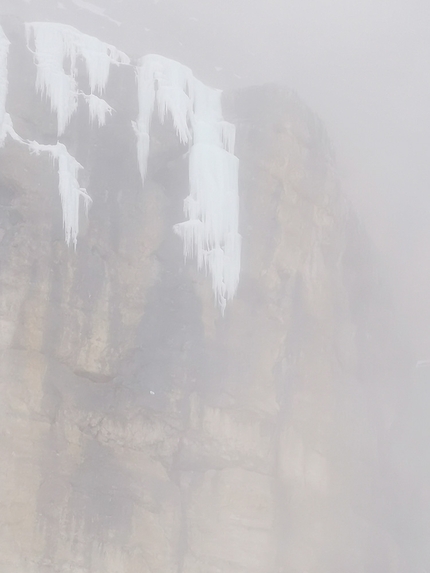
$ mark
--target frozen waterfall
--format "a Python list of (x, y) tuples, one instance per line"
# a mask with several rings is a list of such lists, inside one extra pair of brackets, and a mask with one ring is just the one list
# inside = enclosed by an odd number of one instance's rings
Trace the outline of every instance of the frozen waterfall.
[(30, 151), (37, 154), (41, 152), (48, 152), (51, 156), (52, 160), (58, 164), (59, 190), (63, 215), (63, 225), (65, 234), (65, 238), (67, 245), (73, 244), (76, 250), (78, 231), (79, 233), (79, 210), (81, 197), (82, 197), (87, 215), (91, 199), (85, 189), (80, 187), (77, 176), (82, 167), (72, 155), (68, 151), (65, 145), (59, 142), (55, 145), (44, 145), (33, 141), (29, 143)]
[(136, 133), (139, 168), (143, 181), (146, 173), (149, 150), (151, 118), (157, 103), (159, 120), (163, 123), (167, 112), (171, 115), (176, 132), (181, 143), (190, 145), (189, 173), (190, 193), (184, 202), (184, 211), (188, 221), (175, 225), (174, 230), (183, 240), (185, 257), (195, 257), (199, 269), (204, 268), (211, 276), (214, 295), (223, 313), (227, 301), (233, 298), (238, 286), (240, 269), (241, 237), (238, 232), (239, 210), (238, 181), (238, 160), (234, 155), (235, 127), (222, 118), (221, 91), (208, 87), (194, 77), (190, 69), (177, 62), (158, 55), (147, 55), (140, 60), (138, 70), (139, 115), (134, 127)]
[[(215, 299), (223, 313), (227, 303), (236, 293), (240, 275), (241, 238), (239, 231), (238, 158), (234, 155), (235, 127), (222, 118), (221, 91), (207, 86), (195, 78), (191, 70), (180, 63), (158, 55), (148, 55), (140, 59), (136, 67), (138, 88), (139, 115), (133, 125), (137, 140), (137, 153), (139, 170), (143, 182), (146, 175), (150, 141), (150, 126), (155, 107), (161, 124), (170, 115), (178, 140), (189, 148), (189, 194), (184, 201), (185, 221), (176, 223), (173, 229), (182, 240), (184, 256), (196, 259), (198, 268), (210, 275)], [(115, 47), (83, 33), (68, 25), (49, 22), (26, 23), (27, 46), (34, 53), (34, 61), (37, 67), (36, 86), (38, 93), (46, 96), (57, 119), (57, 137), (63, 134), (77, 108), (80, 97), (88, 105), (90, 121), (102, 126), (113, 109), (102, 97), (107, 85), (111, 65), (131, 65), (128, 56)], [(30, 147), (33, 153), (48, 152), (58, 166), (59, 190), (63, 212), (63, 221), (66, 243), (76, 246), (79, 229), (79, 208), (81, 197), (87, 210), (91, 200), (85, 189), (79, 187), (78, 174), (82, 167), (70, 153), (61, 141), (48, 145), (25, 141), (14, 132), (10, 116), (6, 112), (6, 99), (8, 87), (7, 64), (9, 41), (0, 27), (0, 147), (3, 143), (7, 134)], [(84, 93), (78, 84), (78, 61), (85, 63), (90, 93)]]
[[(36, 88), (42, 95), (46, 95), (50, 101), (52, 111), (56, 113), (58, 124), (58, 136), (64, 132), (78, 106), (77, 61), (79, 57), (84, 60), (88, 76), (91, 93), (88, 97), (91, 119), (97, 118), (99, 125), (103, 125), (110, 107), (102, 100), (97, 102), (90, 96), (95, 96), (94, 91), (100, 95), (104, 93), (108, 79), (111, 64), (130, 64), (128, 56), (113, 46), (105, 43), (94, 37), (82, 33), (69, 25), (46, 22), (26, 23), (27, 44), (31, 50), (31, 39), (34, 39), (35, 62), (37, 66)], [(70, 72), (66, 73), (65, 64), (66, 59), (70, 66)]]

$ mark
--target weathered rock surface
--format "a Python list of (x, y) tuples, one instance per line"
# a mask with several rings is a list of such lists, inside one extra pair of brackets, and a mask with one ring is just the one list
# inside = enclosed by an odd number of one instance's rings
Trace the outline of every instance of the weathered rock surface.
[[(48, 160), (30, 155), (25, 147), (9, 141), (0, 154), (0, 319), (1, 373), (0, 460), (0, 569), (6, 573), (199, 573), (265, 573), (400, 572), (403, 550), (393, 534), (387, 512), (386, 471), (382, 464), (410, 365), (370, 249), (338, 185), (333, 155), (321, 122), (288, 90), (270, 85), (225, 95), (225, 115), (237, 125), (237, 153), (240, 159), (242, 270), (239, 292), (222, 318), (215, 306), (209, 281), (190, 263), (184, 264), (181, 244), (171, 227), (182, 219), (182, 202), (187, 192), (187, 165), (184, 153), (167, 128), (155, 127), (148, 178), (143, 191), (139, 180), (131, 121), (136, 116), (133, 91), (113, 78), (111, 85), (117, 112), (103, 129), (89, 129), (86, 117), (78, 116), (70, 127), (69, 144), (85, 168), (86, 185), (93, 200), (88, 223), (83, 223), (76, 253), (63, 242), (56, 176)], [(55, 130), (45, 106), (34, 97), (30, 57), (15, 42), (10, 57), (29, 73), (11, 78), (10, 111), (22, 136), (49, 141)]]

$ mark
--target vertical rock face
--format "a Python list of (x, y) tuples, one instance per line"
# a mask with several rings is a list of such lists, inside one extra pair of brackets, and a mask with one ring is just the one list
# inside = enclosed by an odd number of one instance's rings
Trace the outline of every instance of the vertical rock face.
[[(6, 573), (147, 573), (252, 572), (319, 573), (401, 571), (401, 548), (390, 525), (384, 457), (409, 363), (368, 246), (338, 186), (333, 156), (321, 123), (294, 94), (275, 86), (252, 88), (224, 96), (224, 115), (237, 126), (237, 154), (240, 160), (242, 271), (238, 293), (221, 318), (208, 279), (183, 260), (181, 243), (171, 227), (183, 219), (182, 204), (187, 192), (186, 149), (177, 144), (169, 127), (154, 126), (148, 177), (142, 191), (130, 119), (137, 115), (132, 75), (121, 83), (112, 79), (115, 114), (101, 130), (91, 130), (82, 114), (72, 121), (68, 144), (85, 168), (86, 186), (93, 200), (88, 223), (82, 226), (76, 253), (64, 244), (56, 177), (49, 160), (30, 155), (25, 147), (10, 141), (0, 153), (0, 343), (1, 347), (0, 486), (0, 565)], [(55, 130), (46, 108), (33, 97), (30, 56), (11, 48), (11, 61), (30, 71), (11, 82), (10, 111), (23, 136), (48, 142)]]

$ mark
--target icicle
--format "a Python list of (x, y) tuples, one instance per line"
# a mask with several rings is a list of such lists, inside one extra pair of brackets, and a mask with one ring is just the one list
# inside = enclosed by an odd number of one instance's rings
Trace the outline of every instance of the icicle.
[(80, 95), (85, 99), (88, 104), (89, 108), (90, 120), (93, 124), (97, 120), (99, 127), (104, 126), (106, 122), (106, 114), (112, 115), (113, 109), (106, 101), (93, 94), (87, 95), (81, 92)]
[(225, 121), (221, 121), (222, 138), (222, 142), (225, 149), (230, 153), (234, 154), (235, 142), (235, 137), (236, 131), (234, 125)]
[(59, 142), (55, 145), (43, 145), (34, 141), (29, 143), (30, 151), (37, 154), (44, 151), (49, 153), (52, 159), (57, 162), (58, 166), (59, 184), (59, 190), (63, 214), (63, 224), (65, 235), (65, 240), (68, 246), (72, 242), (76, 250), (77, 238), (79, 230), (79, 214), (80, 198), (83, 197), (86, 214), (88, 215), (89, 206), (92, 201), (85, 189), (80, 187), (77, 179), (78, 173), (82, 166), (78, 163), (74, 157), (70, 155), (65, 145)]
[(13, 123), (10, 114), (6, 113), (4, 115), (3, 122), (0, 128), (0, 147), (4, 146), (4, 141), (7, 135), (8, 135), (14, 140), (20, 143), (26, 144), (26, 141), (21, 138), (16, 132), (13, 126)]
[(0, 147), (4, 147), (3, 146), (11, 124), (10, 116), (6, 113), (6, 101), (8, 90), (8, 73), (7, 64), (9, 47), (10, 43), (1, 26), (0, 27)]
[[(71, 45), (66, 43), (66, 37), (63, 33), (63, 28), (50, 23), (26, 24), (27, 43), (30, 43), (31, 34), (34, 34), (36, 66), (37, 64), (36, 90), (40, 93), (48, 97), (51, 104), (51, 110), (57, 114), (58, 130), (58, 135), (63, 133), (77, 107), (77, 87), (74, 75), (74, 54), (70, 53)], [(67, 74), (64, 69), (64, 60), (66, 56), (70, 57), (70, 65), (72, 74)]]
[(7, 64), (9, 47), (10, 43), (1, 26), (0, 27), (0, 147), (3, 147), (7, 132), (7, 123), (8, 123), (6, 111), (6, 101), (8, 89), (8, 77)]
[(238, 187), (237, 183), (238, 161), (236, 157), (219, 147), (209, 144), (200, 143), (193, 146), (190, 153), (190, 194), (184, 202), (184, 211), (189, 220), (175, 225), (174, 230), (184, 240), (184, 255), (195, 257), (199, 268), (203, 267), (212, 277), (212, 286), (217, 301), (223, 311), (227, 301), (233, 298), (239, 283), (241, 238), (238, 232)]
[(203, 268), (212, 276), (212, 286), (216, 300), (223, 313), (227, 302), (234, 296), (239, 282), (241, 239), (238, 230), (238, 159), (234, 156), (235, 126), (223, 120), (220, 90), (212, 89), (195, 79), (190, 69), (179, 63), (157, 55), (150, 55), (140, 59), (138, 71), (139, 115), (134, 127), (136, 133), (139, 168), (143, 181), (146, 174), (149, 146), (149, 133), (152, 114), (157, 103), (160, 122), (164, 121), (167, 112), (171, 115), (178, 137), (182, 143), (192, 143), (189, 158), (190, 195), (184, 200), (184, 211), (189, 220), (175, 225), (174, 230), (183, 240), (185, 258), (196, 257), (199, 270)]
[(191, 70), (176, 62), (158, 55), (148, 55), (140, 59), (137, 73), (138, 85), (139, 114), (137, 121), (133, 125), (137, 138), (138, 163), (141, 176), (143, 181), (146, 174), (149, 149), (149, 132), (152, 114), (155, 106), (155, 101), (157, 97), (159, 119), (163, 124), (167, 111), (171, 114), (178, 137), (182, 143), (187, 143), (191, 137), (188, 122), (188, 118), (191, 111), (191, 101), (185, 91), (192, 76)]
[(150, 55), (143, 58), (143, 66), (148, 65), (155, 70), (155, 74), (154, 78), (157, 82), (157, 98), (160, 121), (163, 123), (167, 111), (171, 114), (176, 131), (181, 143), (188, 143), (191, 137), (188, 125), (188, 121), (191, 111), (191, 101), (186, 92), (187, 87), (192, 79), (192, 73), (190, 69), (175, 61), (159, 56)]
[[(104, 92), (108, 79), (111, 64), (130, 64), (128, 56), (113, 46), (107, 44), (93, 37), (81, 33), (71, 26), (47, 22), (26, 24), (27, 43), (29, 48), (33, 37), (35, 48), (35, 57), (37, 68), (36, 88), (42, 95), (46, 95), (50, 101), (52, 111), (56, 113), (58, 124), (58, 136), (63, 133), (76, 110), (78, 105), (77, 80), (77, 57), (84, 59), (89, 79), (91, 94), (96, 91), (100, 94)], [(105, 118), (106, 112), (99, 103), (95, 104), (93, 99), (89, 99), (90, 111), (97, 119)], [(66, 59), (70, 64), (70, 73), (66, 73), (64, 65)]]
[(8, 134), (13, 139), (21, 143), (25, 143), (24, 140), (14, 131), (12, 120), (10, 116), (6, 111), (6, 102), (8, 91), (8, 54), (10, 43), (1, 26), (0, 27), (0, 148), (4, 146), (5, 140)]
[(137, 72), (138, 90), (139, 114), (136, 122), (133, 122), (133, 126), (137, 139), (137, 153), (139, 169), (141, 176), (143, 182), (145, 178), (147, 169), (147, 162), (149, 150), (149, 131), (151, 119), (155, 103), (155, 72), (150, 65), (144, 65), (143, 58)]
[(203, 234), (195, 235), (193, 249), (199, 268), (203, 266), (212, 278), (212, 289), (223, 314), (227, 301), (234, 297), (239, 282), (240, 266), (241, 238), (238, 232), (239, 216), (238, 179), (238, 159), (233, 155), (234, 149), (235, 127), (222, 119), (221, 92), (206, 86), (196, 79), (190, 91), (192, 95), (193, 113), (191, 120), (193, 135), (193, 145), (190, 152), (189, 166), (190, 194), (184, 203), (184, 211), (189, 220), (175, 226), (175, 230), (184, 240), (184, 252), (189, 251), (189, 226), (195, 226), (197, 220), (203, 223)]
[(91, 123), (97, 119), (99, 127), (105, 125), (106, 121), (106, 114), (112, 115), (113, 108), (108, 105), (106, 101), (98, 97), (91, 93), (88, 97), (89, 110)]

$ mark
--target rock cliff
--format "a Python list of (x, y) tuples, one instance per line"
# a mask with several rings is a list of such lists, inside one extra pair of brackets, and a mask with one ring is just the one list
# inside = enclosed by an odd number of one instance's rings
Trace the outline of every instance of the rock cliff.
[[(142, 190), (131, 123), (137, 112), (132, 73), (120, 78), (114, 69), (110, 82), (111, 104), (117, 111), (102, 129), (91, 129), (84, 111), (77, 115), (66, 135), (69, 148), (85, 167), (85, 184), (93, 200), (87, 224), (83, 218), (76, 252), (64, 243), (56, 175), (48, 158), (32, 156), (24, 146), (9, 140), (0, 154), (0, 344), (1, 348), (0, 485), (0, 569), (6, 573), (241, 573), (401, 572), (403, 553), (387, 509), (396, 497), (386, 486), (389, 462), (383, 462), (409, 371), (409, 358), (371, 248), (338, 184), (334, 156), (322, 124), (294, 93), (277, 86), (261, 86), (223, 94), (224, 115), (237, 127), (236, 153), (240, 161), (240, 231), (243, 237), (241, 278), (237, 294), (221, 317), (207, 277), (183, 259), (181, 242), (171, 227), (182, 218), (182, 205), (188, 189), (186, 152), (168, 126), (154, 125), (146, 183)], [(10, 22), (10, 93), (7, 107), (21, 136), (49, 144), (57, 129), (47, 107), (34, 93), (35, 71), (19, 24)]]

